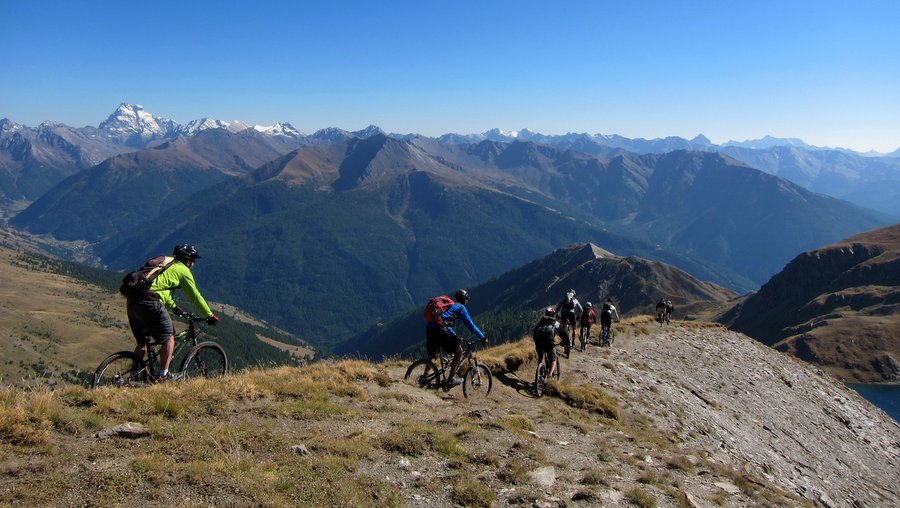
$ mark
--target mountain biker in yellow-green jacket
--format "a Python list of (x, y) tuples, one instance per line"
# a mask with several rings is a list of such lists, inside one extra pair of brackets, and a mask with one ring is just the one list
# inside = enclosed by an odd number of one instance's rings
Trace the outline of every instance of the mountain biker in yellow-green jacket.
[(220, 319), (211, 310), (197, 287), (191, 269), (200, 256), (196, 248), (186, 243), (175, 247), (173, 252), (174, 262), (154, 279), (150, 287), (151, 295), (159, 298), (129, 298), (127, 302), (127, 312), (130, 327), (137, 342), (136, 353), (142, 356), (146, 354), (146, 348), (150, 339), (160, 344), (160, 378), (166, 380), (174, 349), (174, 328), (167, 309), (180, 316), (186, 312), (176, 305), (173, 296), (174, 290), (181, 288), (200, 316), (205, 317), (208, 324), (217, 325)]
[[(196, 310), (198, 315), (205, 317), (214, 315), (198, 289), (190, 267), (181, 260), (177, 258), (174, 264), (158, 275), (151, 285), (150, 289), (159, 295), (160, 300), (166, 308), (179, 315), (178, 308), (174, 300), (174, 289), (181, 289)], [(193, 265), (194, 260), (188, 262)]]

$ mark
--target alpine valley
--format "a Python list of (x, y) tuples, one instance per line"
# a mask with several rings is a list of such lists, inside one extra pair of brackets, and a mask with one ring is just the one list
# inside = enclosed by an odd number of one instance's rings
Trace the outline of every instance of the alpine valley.
[[(420, 308), (429, 297), (461, 287), (478, 288), (471, 306), (496, 328), (487, 330), (499, 340), (516, 329), (510, 322), (531, 320), (530, 310), (555, 303), (569, 285), (599, 300), (612, 295), (624, 314), (644, 314), (662, 293), (671, 293), (698, 316), (724, 310), (731, 298), (762, 286), (800, 253), (895, 223), (900, 212), (900, 158), (810, 147), (794, 140), (762, 140), (758, 143), (712, 145), (706, 138), (649, 140), (582, 134), (549, 137), (528, 131), (430, 137), (384, 133), (375, 126), (356, 132), (328, 128), (306, 136), (287, 124), (265, 127), (203, 119), (184, 125), (149, 114), (139, 106), (124, 104), (99, 127), (74, 128), (49, 122), (35, 128), (0, 120), (0, 198), (7, 227), (53, 246), (53, 251), (123, 272), (183, 241), (197, 245), (204, 257), (195, 269), (202, 291), (212, 300), (236, 305), (320, 348), (333, 351), (377, 351), (385, 337), (372, 330)], [(390, 349), (399, 351), (422, 339), (420, 331), (405, 330)], [(570, 283), (548, 284), (555, 265), (558, 277), (586, 270)], [(542, 273), (529, 294), (529, 273)], [(517, 297), (499, 300), (506, 290)]]

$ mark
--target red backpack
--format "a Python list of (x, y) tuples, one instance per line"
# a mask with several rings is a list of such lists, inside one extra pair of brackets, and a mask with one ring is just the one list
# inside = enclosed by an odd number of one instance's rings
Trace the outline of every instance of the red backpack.
[(443, 328), (449, 325), (441, 317), (444, 312), (456, 303), (449, 297), (445, 295), (430, 298), (425, 308), (424, 314), (426, 322), (434, 323), (436, 325)]

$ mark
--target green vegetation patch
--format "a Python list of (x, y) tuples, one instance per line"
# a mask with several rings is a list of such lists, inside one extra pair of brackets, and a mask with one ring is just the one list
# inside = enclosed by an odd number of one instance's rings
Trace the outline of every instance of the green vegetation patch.
[(633, 504), (641, 508), (653, 508), (657, 505), (655, 499), (648, 493), (638, 487), (634, 487), (626, 493), (626, 499)]
[(492, 506), (495, 500), (495, 494), (491, 488), (476, 479), (467, 476), (457, 479), (453, 486), (452, 497), (453, 501), (463, 506), (470, 507), (481, 507), (488, 508)]
[(571, 385), (563, 383), (555, 383), (555, 387), (556, 395), (561, 398), (568, 404), (573, 407), (589, 411), (610, 419), (618, 421), (620, 417), (618, 406), (614, 400), (598, 388), (588, 385)]
[(535, 432), (535, 427), (531, 420), (527, 416), (516, 414), (509, 415), (504, 415), (501, 420), (501, 425), (508, 430), (518, 433), (527, 432)]
[(380, 438), (381, 447), (386, 450), (395, 452), (410, 456), (418, 456), (429, 450), (450, 458), (460, 459), (465, 457), (466, 453), (458, 439), (454, 434), (425, 423), (417, 422), (404, 422), (392, 431), (384, 434)]

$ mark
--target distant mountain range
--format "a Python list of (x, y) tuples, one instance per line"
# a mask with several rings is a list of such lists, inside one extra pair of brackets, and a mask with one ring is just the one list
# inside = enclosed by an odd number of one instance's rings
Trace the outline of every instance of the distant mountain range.
[[(180, 242), (196, 243), (206, 255), (198, 268), (202, 286), (218, 301), (232, 302), (318, 345), (333, 346), (366, 329), (371, 323), (388, 320), (422, 304), (429, 295), (480, 284), (571, 243), (591, 243), (618, 254), (663, 262), (731, 290), (748, 291), (764, 283), (798, 253), (894, 222), (892, 217), (812, 192), (719, 152), (679, 147), (679, 143), (707, 144), (706, 138), (656, 140), (675, 151), (636, 153), (611, 144), (627, 140), (609, 136), (604, 146), (582, 135), (536, 143), (536, 133), (519, 132), (511, 143), (497, 130), (478, 142), (385, 134), (375, 126), (355, 133), (328, 128), (307, 136), (286, 125), (271, 129), (203, 120), (189, 129), (148, 114), (136, 106), (124, 105), (97, 129), (81, 131), (47, 124), (33, 130), (4, 121), (0, 135), (0, 168), (9, 225), (35, 233), (84, 243), (110, 267), (126, 270)], [(91, 163), (102, 151), (119, 153)], [(364, 317), (347, 318), (347, 308)]]
[[(303, 146), (329, 144), (386, 133), (374, 126), (352, 132), (334, 128), (324, 128), (312, 134), (303, 134), (287, 122), (265, 126), (203, 118), (183, 124), (153, 115), (138, 105), (123, 103), (97, 127), (75, 128), (52, 122), (46, 122), (35, 128), (24, 126), (7, 119), (0, 120), (0, 218), (12, 215), (68, 176), (116, 155), (159, 145), (175, 139), (189, 137), (209, 129), (222, 129), (235, 133), (258, 134), (283, 154)], [(861, 153), (839, 148), (814, 147), (796, 138), (776, 138), (768, 136), (761, 139), (715, 145), (701, 134), (690, 140), (678, 137), (654, 139), (631, 139), (616, 135), (573, 133), (562, 135), (545, 135), (525, 129), (509, 132), (493, 129), (479, 134), (446, 134), (433, 139), (439, 143), (466, 145), (487, 141), (508, 143), (523, 141), (609, 157), (623, 151), (639, 154), (662, 154), (677, 150), (722, 152), (765, 172), (786, 178), (807, 189), (842, 199), (895, 216), (900, 218), (900, 149), (890, 154)], [(424, 138), (417, 134), (387, 134), (392, 138), (411, 141)]]
[[(678, 151), (665, 154), (637, 155), (625, 152), (606, 158), (529, 142), (484, 141), (471, 145), (446, 144), (427, 138), (400, 140), (380, 134), (328, 144), (308, 145), (283, 155), (260, 132), (213, 129), (133, 153), (123, 154), (68, 177), (11, 220), (15, 227), (65, 240), (86, 240), (108, 266), (125, 270), (182, 242), (197, 243), (205, 251), (203, 284), (218, 301), (240, 302), (242, 307), (317, 344), (333, 345), (371, 325), (417, 307), (431, 294), (481, 283), (568, 244), (590, 242), (616, 253), (662, 261), (730, 289), (744, 291), (758, 287), (798, 252), (888, 223), (882, 216), (838, 200), (818, 195), (717, 153)], [(347, 307), (366, 318), (347, 320)]]

